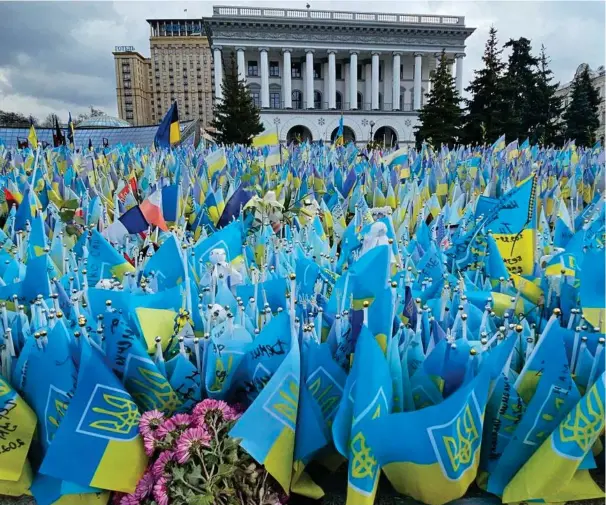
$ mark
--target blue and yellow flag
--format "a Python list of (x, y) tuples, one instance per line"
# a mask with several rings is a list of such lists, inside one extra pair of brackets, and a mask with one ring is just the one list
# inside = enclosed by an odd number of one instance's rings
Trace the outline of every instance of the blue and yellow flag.
[(180, 402), (168, 380), (149, 357), (147, 353), (147, 348), (128, 326), (119, 312), (105, 312), (104, 326), (105, 348), (108, 362), (114, 371), (121, 375), (123, 384), (136, 403), (143, 411), (147, 411), (156, 409), (168, 413), (174, 413), (180, 406)]
[(26, 470), (28, 452), (36, 427), (36, 415), (23, 399), (17, 394), (6, 380), (0, 376), (0, 411), (2, 415), (2, 430), (0, 434), (0, 444), (2, 448), (0, 455), (0, 479), (7, 488), (14, 487), (27, 485), (22, 481), (23, 477), (31, 483), (31, 473)]
[(534, 269), (536, 246), (536, 176), (531, 175), (502, 197), (493, 209), (491, 213), (484, 223), (482, 230), (486, 232), (491, 231), (503, 259), (510, 273), (521, 275), (531, 275)]
[(591, 478), (586, 471), (579, 470), (582, 461), (589, 452), (604, 429), (605, 407), (605, 386), (606, 376), (602, 375), (543, 443), (509, 483), (504, 491), (503, 502), (508, 503), (535, 500), (542, 500), (546, 502), (561, 502), (597, 498), (604, 499), (604, 492)]
[(95, 286), (99, 280), (111, 278), (114, 274), (120, 281), (126, 272), (134, 272), (134, 267), (113, 247), (108, 242), (97, 230), (93, 230), (88, 245), (89, 252), (87, 270), (87, 277), (90, 285)]
[(252, 147), (259, 148), (266, 146), (271, 146), (278, 145), (279, 143), (278, 135), (277, 130), (272, 130), (270, 131), (266, 131), (252, 138)]
[(298, 409), (300, 381), (300, 354), (297, 339), (290, 337), (290, 350), (269, 381), (228, 434), (232, 437), (240, 439), (240, 445), (259, 463), (264, 465), (266, 469), (288, 494), (290, 489), (293, 472), (295, 441), (295, 431)]
[(353, 386), (353, 401), (351, 421), (351, 428), (348, 445), (348, 472), (347, 505), (371, 505), (374, 501), (380, 475), (380, 462), (369, 439), (375, 428), (375, 424), (379, 419), (384, 418), (391, 412), (393, 405), (393, 394), (391, 373), (383, 350), (367, 328), (363, 325), (355, 348), (353, 375), (355, 382)]
[(174, 101), (167, 113), (158, 127), (154, 140), (157, 147), (166, 148), (179, 143), (181, 139), (180, 134), (179, 118), (177, 102)]
[[(438, 405), (413, 412), (392, 414), (381, 418), (371, 425), (367, 441), (368, 446), (389, 480), (397, 491), (430, 505), (441, 505), (463, 496), (475, 478), (479, 462), (484, 410), (486, 405), (489, 381), (488, 369), (484, 368), (475, 378)], [(402, 437), (393, 437), (396, 432), (407, 433)]]
[(40, 468), (40, 473), (86, 486), (129, 493), (133, 492), (147, 465), (147, 461), (138, 427), (140, 414), (135, 403), (95, 349), (85, 345), (82, 352), (76, 391), (69, 408), (54, 437)]

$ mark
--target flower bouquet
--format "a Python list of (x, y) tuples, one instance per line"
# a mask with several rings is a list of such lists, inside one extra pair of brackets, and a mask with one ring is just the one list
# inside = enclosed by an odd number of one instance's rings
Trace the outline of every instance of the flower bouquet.
[(279, 486), (261, 465), (257, 464), (238, 444), (238, 440), (228, 436), (229, 431), (241, 414), (241, 410), (222, 401), (206, 399), (195, 406), (191, 414), (178, 413), (169, 418), (159, 411), (150, 411), (143, 414), (140, 420), (140, 431), (144, 441), (145, 450), (150, 459), (148, 467), (133, 494), (115, 493), (114, 505), (279, 505), (288, 501)]

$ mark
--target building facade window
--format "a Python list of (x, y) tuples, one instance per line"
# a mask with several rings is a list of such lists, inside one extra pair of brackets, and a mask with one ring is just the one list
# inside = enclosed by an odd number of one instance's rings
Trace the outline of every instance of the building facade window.
[(342, 110), (343, 108), (342, 94), (338, 91), (336, 93), (336, 109), (338, 110)]
[(357, 95), (357, 108), (361, 110), (362, 108), (363, 110), (363, 97), (362, 93), (358, 92)]
[(270, 77), (279, 77), (280, 75), (279, 66), (279, 62), (277, 61), (270, 61), (269, 64), (269, 73)]
[(362, 64), (358, 64), (357, 67), (357, 77), (359, 81), (362, 80), (363, 80), (363, 66)]
[(270, 108), (281, 108), (281, 94), (278, 90), (278, 92), (272, 91), (274, 92), (270, 92), (270, 97), (269, 95), (270, 101)]
[(342, 79), (343, 65), (339, 63), (340, 64), (336, 64), (335, 71), (336, 69), (336, 79)]
[(248, 63), (248, 76), (258, 76), (258, 62), (254, 60), (249, 60)]
[(292, 105), (293, 109), (302, 109), (303, 104), (302, 101), (302, 95), (301, 91), (297, 90), (293, 90), (291, 95), (292, 101)]
[(301, 78), (301, 63), (299, 62), (297, 63), (292, 63), (291, 68), (291, 77), (294, 78)]
[(250, 92), (252, 100), (257, 108), (260, 108), (261, 104), (260, 97), (260, 91), (258, 90), (251, 90)]

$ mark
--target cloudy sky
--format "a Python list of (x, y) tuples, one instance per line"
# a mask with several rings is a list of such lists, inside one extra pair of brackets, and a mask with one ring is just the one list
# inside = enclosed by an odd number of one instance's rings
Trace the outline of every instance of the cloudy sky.
[[(114, 68), (112, 52), (115, 45), (132, 45), (145, 56), (149, 56), (149, 30), (145, 19), (179, 17), (199, 18), (212, 15), (212, 5), (253, 5), (304, 8), (308, 0), (250, 0), (205, 0), (196, 2), (154, 1), (0, 2), (0, 19), (4, 20), (0, 36), (0, 109), (30, 114), (42, 119), (53, 111), (65, 118), (70, 110), (74, 116), (93, 105), (113, 115), (117, 115)], [(481, 57), (490, 25), (496, 25), (500, 42), (523, 36), (531, 39), (534, 51), (538, 53), (541, 44), (545, 44), (557, 80), (564, 82), (571, 80), (578, 65), (586, 61), (593, 69), (605, 63), (605, 3), (601, 1), (441, 1), (404, 1), (400, 0), (352, 1), (327, 1), (309, 0), (313, 9), (465, 15), (467, 26), (475, 27), (477, 31), (467, 40), (464, 81), (465, 86), (473, 74), (473, 69), (481, 67)]]

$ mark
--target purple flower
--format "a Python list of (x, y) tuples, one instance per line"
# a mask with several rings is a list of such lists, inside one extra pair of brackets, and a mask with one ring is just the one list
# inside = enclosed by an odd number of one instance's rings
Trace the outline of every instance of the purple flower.
[(143, 500), (152, 494), (154, 485), (154, 477), (150, 468), (143, 475), (139, 481), (135, 490), (134, 495), (139, 501)]
[(152, 456), (155, 451), (156, 447), (156, 443), (157, 441), (153, 435), (154, 434), (145, 434), (144, 433), (143, 438), (144, 449), (147, 456)]
[(168, 477), (161, 477), (156, 483), (153, 488), (153, 494), (154, 498), (158, 505), (168, 505), (169, 501), (167, 485), (168, 481)]
[(174, 460), (175, 456), (174, 452), (166, 450), (162, 452), (154, 463), (152, 467), (152, 474), (155, 479), (159, 479), (164, 476), (167, 472), (166, 468), (167, 464)]
[(158, 427), (155, 433), (156, 437), (160, 440), (164, 438), (169, 433), (175, 434), (177, 430), (177, 426), (172, 419), (167, 419)]
[(199, 427), (191, 428), (185, 431), (180, 437), (177, 443), (177, 447), (175, 452), (175, 456), (178, 463), (182, 464), (186, 463), (195, 451), (203, 446), (208, 446), (210, 441), (210, 436), (206, 429)]
[(239, 414), (225, 402), (220, 400), (206, 399), (197, 404), (193, 411), (193, 416), (196, 418), (198, 426), (204, 426), (205, 423), (209, 421), (209, 417), (217, 417), (227, 422), (234, 420), (239, 418)]
[(135, 496), (131, 494), (128, 494), (123, 496), (120, 500), (120, 505), (139, 505), (139, 501)]
[(165, 420), (164, 414), (157, 410), (154, 410), (143, 413), (139, 422), (139, 426), (141, 434), (144, 435), (149, 434), (155, 431)]
[(188, 428), (192, 425), (193, 421), (192, 417), (190, 415), (181, 413), (182, 414), (177, 414), (172, 417), (171, 420), (175, 425), (178, 428), (184, 429)]

